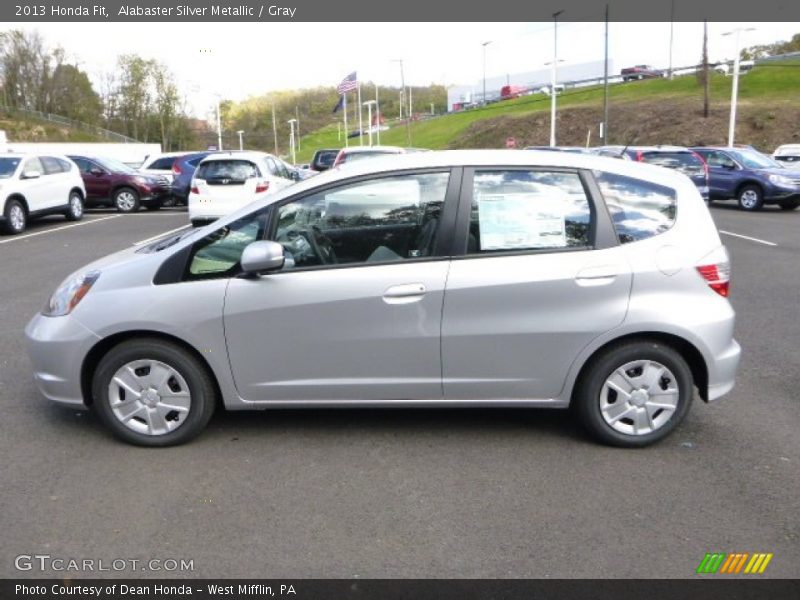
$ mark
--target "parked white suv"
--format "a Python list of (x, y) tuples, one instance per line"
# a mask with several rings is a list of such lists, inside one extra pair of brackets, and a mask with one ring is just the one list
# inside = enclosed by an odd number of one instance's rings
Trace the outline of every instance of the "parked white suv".
[(24, 231), (29, 219), (52, 214), (62, 214), (69, 220), (75, 221), (82, 218), (84, 210), (85, 188), (79, 171), (75, 164), (64, 156), (8, 153), (0, 156), (0, 228), (5, 233), (18, 234)]
[(157, 177), (160, 176), (166, 178), (171, 185), (174, 179), (173, 166), (176, 160), (191, 153), (189, 152), (172, 152), (170, 153), (155, 154), (147, 157), (142, 164), (137, 170), (143, 174)]
[(252, 202), (291, 185), (294, 181), (283, 162), (268, 153), (241, 151), (216, 153), (203, 159), (199, 164), (192, 181), (188, 198), (189, 221), (195, 226), (206, 224), (230, 213)]

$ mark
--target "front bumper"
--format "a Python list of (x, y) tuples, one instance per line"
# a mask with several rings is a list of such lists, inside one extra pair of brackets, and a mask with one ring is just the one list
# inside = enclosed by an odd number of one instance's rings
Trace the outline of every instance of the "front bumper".
[(85, 407), (83, 392), (81, 384), (81, 370), (85, 356), (100, 338), (84, 326), (70, 315), (59, 317), (48, 317), (38, 314), (31, 319), (25, 329), (25, 337), (28, 354), (33, 366), (35, 382), (43, 395), (52, 401), (78, 408)]
[(795, 190), (793, 191), (777, 188), (773, 188), (769, 193), (765, 194), (764, 202), (768, 204), (779, 204), (785, 202), (800, 201), (800, 191)]
[(708, 402), (718, 399), (732, 390), (735, 384), (735, 376), (740, 361), (741, 353), (741, 346), (732, 338), (729, 345), (709, 362), (708, 367), (708, 391), (707, 398)]

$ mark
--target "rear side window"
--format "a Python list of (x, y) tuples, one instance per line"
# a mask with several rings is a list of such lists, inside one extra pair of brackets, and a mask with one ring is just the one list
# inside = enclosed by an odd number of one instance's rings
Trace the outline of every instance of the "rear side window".
[(53, 157), (44, 156), (39, 158), (43, 166), (46, 174), (54, 174), (62, 172), (62, 167), (58, 160)]
[(562, 172), (514, 170), (477, 171), (474, 178), (468, 249), (469, 254), (548, 249), (584, 248), (590, 246), (590, 232), (592, 221), (591, 208), (581, 180), (576, 173)]
[(248, 179), (259, 177), (260, 174), (256, 165), (248, 161), (242, 160), (213, 160), (201, 164), (197, 170), (195, 177), (206, 181), (213, 180), (229, 180), (232, 182), (242, 182)]
[(704, 172), (704, 165), (702, 159), (695, 154), (690, 152), (646, 152), (642, 154), (641, 161), (647, 163), (685, 172)]
[(674, 189), (650, 182), (629, 177), (595, 170), (594, 175), (610, 213), (617, 234), (621, 243), (627, 243), (649, 238), (667, 231), (675, 223), (677, 207), (676, 193)]
[(157, 160), (152, 163), (148, 168), (152, 170), (171, 170), (176, 157), (165, 157)]

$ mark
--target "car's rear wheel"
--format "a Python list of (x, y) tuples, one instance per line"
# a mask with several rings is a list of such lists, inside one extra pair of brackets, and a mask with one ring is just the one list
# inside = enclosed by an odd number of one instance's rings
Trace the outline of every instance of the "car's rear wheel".
[(790, 211), (797, 209), (800, 205), (800, 200), (788, 200), (790, 201), (785, 201), (780, 204), (780, 208), (783, 210)]
[(124, 187), (114, 191), (113, 203), (118, 211), (124, 213), (129, 213), (136, 212), (139, 208), (140, 201), (138, 193), (133, 188)]
[(749, 211), (756, 211), (761, 209), (763, 205), (763, 192), (760, 187), (756, 185), (748, 184), (741, 188), (738, 193), (737, 198), (739, 206), (742, 210)]
[(6, 202), (4, 214), (5, 220), (3, 228), (4, 232), (10, 234), (18, 234), (23, 232), (27, 225), (27, 213), (23, 204), (19, 200), (11, 199)]
[(98, 365), (92, 380), (93, 406), (102, 420), (118, 438), (130, 443), (143, 446), (168, 446), (184, 443), (198, 435), (204, 428), (213, 414), (216, 401), (216, 388), (204, 364), (189, 352), (175, 344), (158, 339), (142, 338), (123, 342), (107, 353)]
[(72, 221), (76, 221), (81, 220), (84, 214), (84, 205), (83, 198), (80, 192), (76, 191), (72, 191), (69, 195), (68, 203), (68, 207), (64, 214), (67, 220)]
[(670, 347), (655, 341), (635, 341), (612, 347), (593, 359), (577, 386), (573, 403), (579, 419), (592, 436), (604, 443), (622, 447), (642, 447), (663, 439), (675, 429), (688, 412), (693, 397), (693, 381), (690, 369), (680, 354)]

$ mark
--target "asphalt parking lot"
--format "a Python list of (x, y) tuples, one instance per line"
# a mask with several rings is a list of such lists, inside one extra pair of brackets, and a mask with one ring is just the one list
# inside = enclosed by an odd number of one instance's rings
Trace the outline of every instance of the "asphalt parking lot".
[(710, 406), (697, 399), (690, 414), (678, 431), (659, 445), (636, 451), (607, 448), (591, 442), (564, 412), (538, 410), (293, 410), (215, 415), (208, 429), (191, 445), (154, 451), (115, 442), (92, 414), (51, 405), (37, 393), (21, 331), (58, 283), (72, 271), (102, 255), (187, 224), (186, 212), (174, 210), (124, 215), (99, 210), (75, 225), (55, 217), (32, 223), (24, 236), (0, 237), (0, 269), (3, 285), (0, 319), (0, 520), (3, 542), (0, 557), (0, 577), (42, 577), (38, 570), (18, 572), (13, 565), (17, 554), (39, 554), (78, 559), (191, 559), (193, 572), (123, 571), (122, 575), (236, 577), (550, 577), (691, 577), (706, 552), (774, 552), (766, 577), (800, 576), (800, 409), (800, 234), (800, 211), (789, 213), (770, 208), (754, 215), (719, 205), (711, 210), (733, 259), (732, 301), (738, 313), (737, 338), (744, 348), (737, 387), (729, 396)]

